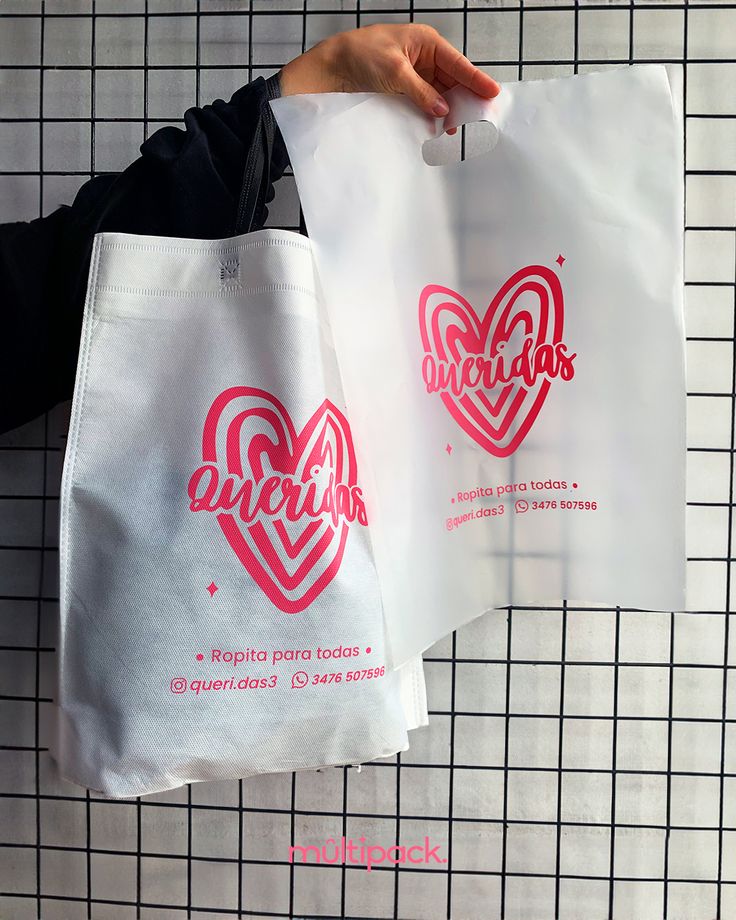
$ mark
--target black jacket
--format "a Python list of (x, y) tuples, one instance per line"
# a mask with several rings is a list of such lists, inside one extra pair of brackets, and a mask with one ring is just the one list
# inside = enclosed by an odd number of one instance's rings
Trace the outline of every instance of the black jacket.
[[(73, 395), (82, 319), (93, 236), (101, 230), (208, 239), (222, 238), (262, 227), (268, 216), (267, 203), (274, 198), (273, 184), (288, 166), (288, 154), (267, 100), (280, 95), (279, 75), (267, 78), (259, 77), (236, 92), (228, 102), (218, 99), (210, 105), (186, 110), (183, 129), (170, 126), (160, 128), (141, 145), (141, 156), (121, 173), (100, 175), (83, 184), (70, 207), (65, 204), (46, 217), (27, 222), (0, 224), (0, 433), (20, 426)], [(254, 177), (244, 187), (244, 174)]]

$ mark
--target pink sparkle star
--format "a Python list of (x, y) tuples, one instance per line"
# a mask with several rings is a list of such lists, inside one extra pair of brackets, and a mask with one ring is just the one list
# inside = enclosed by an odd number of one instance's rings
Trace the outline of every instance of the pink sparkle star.
[(211, 582), (207, 589), (210, 594), (211, 598), (218, 589), (218, 586), (213, 582)]
[(555, 260), (559, 265), (561, 268), (563, 264), (566, 261), (564, 257), (560, 254), (556, 260)]
[(452, 449), (451, 445), (448, 443), (445, 449), (448, 454), (448, 456), (451, 455)]

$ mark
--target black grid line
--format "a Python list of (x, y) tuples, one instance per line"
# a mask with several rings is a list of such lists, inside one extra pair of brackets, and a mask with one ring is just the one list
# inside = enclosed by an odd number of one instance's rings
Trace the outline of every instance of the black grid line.
[[(734, 416), (736, 412), (736, 354), (732, 363), (731, 387), (732, 397), (729, 467), (727, 545), (727, 554), (725, 604), (726, 616), (724, 622), (724, 642), (722, 708), (722, 721), (720, 755), (719, 806), (717, 891), (717, 917), (722, 914), (724, 855), (724, 833), (723, 829), (725, 802), (725, 770), (728, 678), (729, 670), (729, 652), (731, 597), (731, 581), (732, 571), (730, 563), (733, 557), (732, 546), (734, 491), (734, 449), (736, 445), (736, 434)], [(736, 275), (735, 277), (734, 315), (736, 319)], [(736, 351), (736, 337), (734, 337), (734, 348)]]

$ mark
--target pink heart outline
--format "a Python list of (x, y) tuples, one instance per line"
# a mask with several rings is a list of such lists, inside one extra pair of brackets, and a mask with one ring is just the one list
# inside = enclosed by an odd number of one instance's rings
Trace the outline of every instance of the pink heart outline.
[[(498, 345), (508, 341), (516, 325), (521, 323), (526, 335), (536, 335), (535, 348), (542, 344), (555, 345), (562, 342), (564, 306), (561, 284), (555, 272), (543, 265), (530, 265), (519, 270), (509, 277), (492, 299), (482, 319), (462, 295), (442, 285), (428, 284), (422, 289), (419, 300), (419, 319), (422, 342), (425, 353), (445, 362), (460, 363), (463, 357), (458, 346), (462, 346), (468, 356), (487, 356), (496, 354)], [(533, 425), (547, 396), (551, 383), (548, 378), (540, 377), (532, 388), (515, 378), (504, 384), (494, 402), (483, 388), (457, 396), (445, 390), (439, 394), (446, 408), (464, 431), (488, 452), (499, 457), (507, 457), (516, 451)], [(530, 291), (539, 297), (540, 317), (538, 324), (529, 310), (521, 309), (514, 313), (514, 307), (519, 295)], [(517, 416), (523, 420), (507, 443), (502, 443)], [(441, 321), (447, 313), (458, 322), (442, 328)], [(443, 298), (438, 303), (431, 300), (436, 294)]]
[[(245, 400), (246, 408), (231, 419), (227, 427), (225, 454), (228, 473), (243, 478), (241, 435), (243, 425), (248, 419), (258, 418), (270, 428), (269, 434), (255, 433), (246, 446), (247, 465), (256, 483), (266, 477), (263, 461), (265, 454), (274, 475), (283, 474), (304, 483), (309, 482), (311, 466), (327, 462), (334, 473), (334, 481), (349, 486), (357, 485), (357, 466), (349, 423), (337, 407), (326, 398), (298, 433), (288, 411), (275, 396), (262, 389), (235, 385), (223, 391), (214, 400), (205, 419), (202, 443), (202, 456), (205, 463), (217, 464), (217, 436), (222, 414), (234, 399)], [(330, 519), (309, 519), (299, 536), (292, 540), (282, 520), (257, 520), (243, 528), (233, 512), (221, 511), (217, 514), (218, 523), (231, 548), (254, 580), (277, 608), (287, 613), (300, 613), (314, 601), (334, 578), (342, 562), (350, 523), (343, 518), (335, 528)], [(317, 539), (303, 560), (290, 572), (281, 556), (281, 551), (293, 561), (316, 534)], [(316, 578), (309, 582), (301, 594), (291, 597), (319, 566), (320, 562), (324, 563)]]

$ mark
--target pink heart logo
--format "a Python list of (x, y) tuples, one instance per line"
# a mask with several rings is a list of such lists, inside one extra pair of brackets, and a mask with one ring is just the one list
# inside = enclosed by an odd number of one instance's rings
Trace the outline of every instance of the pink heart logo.
[(215, 398), (205, 420), (202, 447), (203, 464), (192, 474), (188, 489), (191, 510), (216, 512), (219, 526), (235, 554), (272, 603), (287, 614), (306, 609), (332, 581), (340, 568), (351, 521), (367, 524), (361, 491), (357, 484), (357, 466), (348, 420), (330, 401), (325, 399), (298, 433), (288, 411), (276, 397), (261, 389), (238, 386), (226, 389)]
[(422, 365), (422, 374), (428, 393), (439, 393), (444, 405), (461, 428), (488, 452), (499, 457), (509, 456), (518, 448), (530, 430), (542, 407), (553, 379), (558, 376), (569, 381), (574, 374), (573, 359), (562, 340), (564, 304), (561, 284), (555, 272), (545, 266), (531, 265), (518, 271), (507, 280), (494, 297), (482, 318), (462, 295), (446, 287), (430, 283), (423, 288), (419, 301), (419, 320), (425, 356)]

